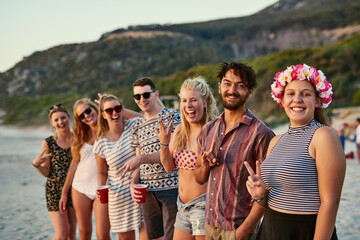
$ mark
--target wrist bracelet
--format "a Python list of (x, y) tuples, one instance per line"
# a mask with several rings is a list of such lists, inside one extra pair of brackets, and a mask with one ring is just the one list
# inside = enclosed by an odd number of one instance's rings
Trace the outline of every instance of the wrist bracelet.
[(169, 146), (169, 144), (164, 144), (160, 142), (158, 143), (162, 146), (166, 146), (165, 147)]
[(251, 200), (251, 202), (257, 202), (257, 203), (261, 202), (264, 198), (263, 196), (262, 198), (254, 199)]
[(36, 168), (40, 167), (40, 165), (38, 165), (38, 166), (33, 163), (31, 164)]

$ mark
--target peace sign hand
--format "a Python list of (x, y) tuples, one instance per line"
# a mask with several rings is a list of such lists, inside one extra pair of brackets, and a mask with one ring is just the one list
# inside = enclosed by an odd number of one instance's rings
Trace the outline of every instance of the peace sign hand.
[(51, 152), (50, 154), (49, 151), (47, 147), (45, 147), (41, 152), (39, 156), (33, 161), (33, 164), (40, 166), (42, 164), (47, 161), (48, 161), (51, 156)]
[(97, 93), (98, 97), (98, 99), (94, 99), (94, 102), (98, 104), (100, 104), (100, 100), (102, 96), (102, 94), (101, 93)]
[(209, 150), (210, 151), (204, 151), (201, 155), (202, 159), (202, 163), (203, 165), (211, 167), (216, 165), (218, 163), (218, 159), (217, 161), (214, 151), (215, 143), (215, 141), (213, 141)]
[(251, 167), (248, 162), (244, 162), (244, 164), (247, 169), (247, 170), (249, 173), (250, 174), (246, 183), (246, 186), (248, 191), (254, 200), (255, 199), (260, 199), (264, 197), (266, 193), (266, 189), (265, 184), (262, 179), (261, 177), (260, 162), (258, 161), (256, 161), (256, 174)]
[(173, 127), (173, 121), (171, 121), (169, 125), (165, 130), (165, 127), (161, 119), (157, 122), (159, 123), (159, 128), (155, 128), (155, 130), (159, 139), (160, 143), (167, 145), (169, 144)]

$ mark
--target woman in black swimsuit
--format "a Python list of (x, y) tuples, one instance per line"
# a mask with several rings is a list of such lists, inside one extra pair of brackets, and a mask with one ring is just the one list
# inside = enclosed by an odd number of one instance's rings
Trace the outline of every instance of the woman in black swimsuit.
[(40, 174), (48, 178), (45, 186), (47, 206), (51, 221), (55, 231), (54, 239), (75, 239), (76, 231), (76, 222), (75, 213), (72, 204), (70, 192), (69, 193), (67, 211), (63, 214), (60, 213), (59, 208), (59, 204), (62, 189), (71, 160), (71, 156), (70, 147), (72, 139), (72, 133), (70, 129), (70, 116), (64, 105), (58, 104), (48, 108), (50, 121), (54, 134), (43, 141), (40, 155), (35, 158), (32, 163), (33, 165)]

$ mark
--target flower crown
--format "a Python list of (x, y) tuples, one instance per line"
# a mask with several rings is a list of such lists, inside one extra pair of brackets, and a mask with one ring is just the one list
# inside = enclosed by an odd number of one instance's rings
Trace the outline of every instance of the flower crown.
[(281, 103), (281, 99), (283, 95), (286, 84), (291, 82), (293, 80), (307, 80), (313, 84), (316, 88), (316, 90), (320, 98), (322, 103), (321, 108), (325, 109), (331, 103), (333, 94), (332, 90), (332, 86), (327, 80), (325, 76), (322, 71), (310, 66), (304, 64), (302, 65), (300, 64), (295, 66), (293, 65), (289, 67), (285, 70), (277, 73), (274, 78), (275, 80), (271, 86), (271, 94), (273, 99), (282, 107), (283, 107)]

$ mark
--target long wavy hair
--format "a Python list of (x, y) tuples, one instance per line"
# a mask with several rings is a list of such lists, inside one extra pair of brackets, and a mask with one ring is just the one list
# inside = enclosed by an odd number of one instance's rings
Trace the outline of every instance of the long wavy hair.
[[(198, 77), (186, 79), (183, 83), (180, 89), (179, 95), (181, 98), (181, 92), (185, 90), (198, 90), (202, 98), (206, 103), (206, 108), (204, 109), (204, 113), (200, 121), (200, 124), (203, 125), (217, 117), (219, 113), (217, 108), (215, 99), (213, 95), (212, 90), (206, 81), (205, 77), (199, 76)], [(174, 152), (178, 152), (184, 149), (188, 146), (188, 141), (190, 133), (190, 125), (185, 116), (183, 109), (180, 109), (181, 117), (182, 119), (180, 131), (177, 132), (174, 136), (176, 140), (174, 144)]]
[(77, 114), (76, 111), (79, 105), (87, 105), (90, 107), (99, 115), (98, 108), (98, 106), (88, 98), (83, 98), (76, 101), (73, 107), (74, 124), (73, 135), (73, 141), (71, 145), (71, 152), (73, 161), (79, 161), (80, 159), (80, 149), (81, 149), (85, 142), (89, 141), (91, 137), (91, 128), (80, 119)]
[(107, 120), (102, 117), (102, 113), (104, 110), (104, 104), (105, 102), (114, 100), (119, 102), (120, 105), (122, 105), (121, 101), (116, 97), (117, 96), (107, 94), (103, 94), (99, 101), (99, 108), (98, 112), (99, 112), (98, 116), (97, 127), (97, 139), (104, 136), (109, 129), (109, 126)]

